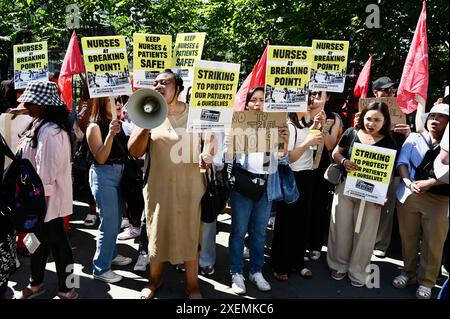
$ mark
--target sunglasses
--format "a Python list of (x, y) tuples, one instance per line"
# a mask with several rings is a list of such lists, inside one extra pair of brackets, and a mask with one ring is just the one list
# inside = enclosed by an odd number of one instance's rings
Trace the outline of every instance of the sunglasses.
[(127, 102), (129, 98), (129, 96), (125, 95), (121, 95), (123, 96), (116, 97), (114, 98), (115, 100), (116, 105), (118, 103), (122, 105), (125, 105)]

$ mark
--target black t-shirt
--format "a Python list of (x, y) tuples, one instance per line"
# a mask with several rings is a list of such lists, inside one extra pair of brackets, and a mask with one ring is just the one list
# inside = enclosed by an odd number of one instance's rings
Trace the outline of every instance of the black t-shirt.
[[(128, 152), (127, 147), (128, 138), (122, 129), (119, 133), (115, 135), (111, 149), (111, 151), (105, 164), (110, 164), (125, 163), (127, 159)], [(101, 132), (102, 142), (104, 142), (109, 131), (110, 120), (106, 121), (101, 121), (95, 122), (99, 127)], [(90, 154), (92, 158), (93, 162), (97, 163), (94, 158), (92, 154)], [(120, 143), (120, 146), (117, 144)]]
[[(352, 127), (346, 130), (338, 143), (339, 147), (347, 149), (343, 155), (348, 159), (350, 159), (351, 151), (352, 153), (352, 148), (354, 143), (362, 143), (357, 135), (357, 129)], [(394, 139), (390, 136), (384, 136), (383, 138), (374, 144), (371, 144), (374, 146), (396, 150), (398, 150), (397, 145)]]

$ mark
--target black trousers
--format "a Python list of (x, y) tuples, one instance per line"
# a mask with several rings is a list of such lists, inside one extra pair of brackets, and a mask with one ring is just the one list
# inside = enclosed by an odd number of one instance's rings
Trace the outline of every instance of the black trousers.
[(32, 255), (30, 266), (31, 270), (30, 285), (35, 286), (40, 285), (43, 281), (47, 260), (51, 251), (55, 262), (58, 280), (59, 291), (65, 293), (69, 291), (74, 287), (71, 286), (73, 275), (73, 256), (71, 248), (64, 225), (63, 218), (57, 218), (43, 224), (34, 232), (41, 244)]
[(311, 182), (310, 186), (313, 191), (311, 195), (311, 211), (308, 229), (309, 233), (307, 244), (307, 249), (312, 250), (320, 251), (323, 245), (327, 243), (328, 232), (331, 213), (331, 203), (332, 201), (334, 188), (332, 184), (325, 180), (323, 176), (326, 168), (320, 168), (313, 170)]
[(307, 239), (309, 235), (308, 230), (308, 220), (310, 219), (311, 207), (311, 198), (314, 190), (310, 186), (311, 180), (313, 175), (311, 170), (294, 172), (295, 177), (300, 196), (298, 201), (293, 204), (287, 204), (282, 201), (277, 202), (277, 211), (272, 246), (272, 255), (271, 262), (273, 270), (279, 274), (285, 274), (290, 275), (292, 271), (299, 271), (305, 267), (304, 258), (306, 247)]

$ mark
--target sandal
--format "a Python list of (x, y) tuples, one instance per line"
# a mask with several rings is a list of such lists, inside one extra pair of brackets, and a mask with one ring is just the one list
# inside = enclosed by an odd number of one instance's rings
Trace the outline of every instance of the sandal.
[(427, 286), (420, 285), (416, 292), (416, 297), (419, 299), (431, 299), (431, 288), (425, 287)]
[(394, 278), (392, 283), (395, 288), (401, 289), (405, 288), (409, 285), (416, 283), (416, 279), (414, 278), (409, 278), (408, 276), (401, 274)]
[(273, 274), (274, 278), (280, 281), (287, 281), (289, 278), (287, 274), (278, 274), (277, 272), (273, 272)]
[(307, 268), (303, 268), (300, 272), (300, 274), (303, 278), (307, 279), (311, 279), (313, 275), (311, 271)]
[(141, 290), (140, 295), (140, 299), (153, 299), (155, 295), (157, 290), (162, 286), (162, 282), (160, 282), (157, 286), (153, 284), (148, 284)]
[(37, 297), (45, 293), (46, 291), (46, 289), (44, 285), (42, 284), (38, 286), (37, 285), (34, 291), (31, 287), (31, 286), (26, 287), (24, 290), (22, 290), (20, 294), (16, 299), (32, 299)]

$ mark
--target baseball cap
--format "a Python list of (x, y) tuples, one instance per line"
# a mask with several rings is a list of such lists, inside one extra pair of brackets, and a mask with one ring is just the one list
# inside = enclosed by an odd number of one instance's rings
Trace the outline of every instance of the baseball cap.
[(385, 76), (383, 76), (374, 81), (372, 85), (372, 89), (376, 90), (389, 88), (395, 84), (389, 77)]

